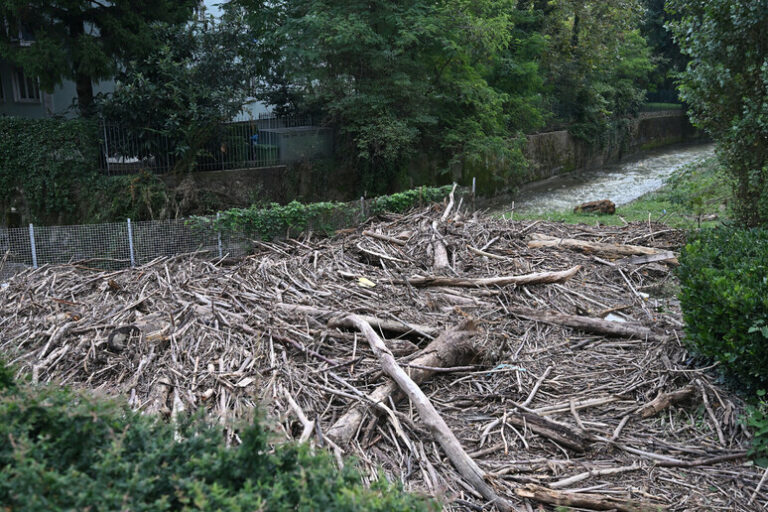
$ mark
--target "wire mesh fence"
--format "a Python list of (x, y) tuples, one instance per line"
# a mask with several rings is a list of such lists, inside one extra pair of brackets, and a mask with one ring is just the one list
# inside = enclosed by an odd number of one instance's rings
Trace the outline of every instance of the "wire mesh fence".
[[(33, 226), (14, 228), (0, 227), (0, 284), (24, 269), (51, 264), (82, 264), (92, 268), (112, 270), (149, 263), (157, 258), (189, 254), (205, 259), (236, 258), (250, 254), (256, 240), (278, 240), (298, 236), (302, 233), (332, 234), (336, 230), (358, 225), (370, 218), (388, 212), (403, 212), (412, 208), (443, 200), (452, 187), (445, 186), (440, 188), (424, 187), (389, 196), (366, 198), (344, 203), (319, 203), (304, 205), (302, 209), (287, 211), (291, 205), (249, 210), (253, 222), (231, 227), (215, 221), (220, 215), (182, 219), (114, 222), (110, 223), (62, 226)], [(460, 206), (465, 199), (474, 201), (474, 182), (472, 189), (456, 189), (455, 196)], [(224, 212), (220, 217), (223, 221), (228, 213)]]
[(107, 223), (101, 224), (62, 226), (32, 226), (21, 228), (0, 228), (0, 281), (5, 280), (16, 273), (27, 268), (53, 264), (80, 262), (92, 267), (104, 269), (118, 269), (133, 265), (141, 265), (159, 257), (193, 253), (205, 258), (237, 257), (247, 254), (251, 246), (247, 236), (234, 233), (225, 233), (199, 226), (191, 226), (185, 218), (172, 220)]
[[(258, 119), (225, 123), (211, 127), (209, 133), (204, 137), (206, 141), (195, 155), (195, 169), (202, 171), (265, 167), (284, 163), (279, 148), (268, 136), (274, 130), (312, 126), (311, 116), (263, 116)], [(115, 122), (100, 122), (99, 132), (101, 149), (100, 170), (108, 175), (123, 175), (145, 170), (158, 174), (170, 172), (186, 155), (186, 142), (163, 133), (149, 130), (130, 130)]]

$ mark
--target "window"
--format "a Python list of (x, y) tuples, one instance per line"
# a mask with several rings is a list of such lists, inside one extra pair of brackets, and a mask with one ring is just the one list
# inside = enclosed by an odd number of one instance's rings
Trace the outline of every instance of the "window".
[(39, 103), (41, 98), (40, 91), (37, 79), (25, 76), (25, 75), (21, 69), (16, 69), (13, 73), (14, 98), (16, 102), (35, 103)]

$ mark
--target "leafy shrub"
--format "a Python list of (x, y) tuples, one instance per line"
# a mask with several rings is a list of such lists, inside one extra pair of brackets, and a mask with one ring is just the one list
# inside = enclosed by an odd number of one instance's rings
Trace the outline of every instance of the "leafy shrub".
[(746, 422), (747, 426), (751, 428), (753, 437), (748, 454), (756, 463), (762, 466), (768, 466), (768, 402), (765, 401), (766, 392), (763, 389), (757, 392), (758, 398), (758, 404), (749, 407), (747, 411)]
[(382, 479), (369, 490), (361, 486), (359, 473), (348, 464), (343, 471), (337, 470), (332, 458), (325, 454), (312, 455), (307, 446), (288, 443), (270, 447), (268, 434), (258, 420), (240, 430), (241, 445), (229, 448), (224, 445), (222, 427), (201, 418), (189, 418), (174, 425), (133, 412), (123, 405), (53, 386), (35, 387), (22, 383), (13, 388), (5, 384), (8, 369), (0, 362), (0, 500), (5, 510), (131, 510), (135, 511), (252, 510), (272, 511), (315, 510), (423, 511), (436, 509), (435, 505), (422, 498), (407, 494)]
[(698, 352), (717, 361), (741, 384), (750, 390), (767, 387), (768, 383), (768, 294), (768, 229), (739, 230), (731, 228), (718, 228), (700, 232), (685, 248), (682, 254), (679, 275), (682, 287), (680, 298), (686, 324), (688, 342)]
[(30, 119), (11, 117), (0, 117), (0, 214), (16, 205), (30, 221), (37, 222), (68, 222), (78, 218), (80, 197), (97, 177), (99, 149), (95, 124), (87, 120)]
[[(219, 218), (193, 217), (190, 223), (200, 229), (215, 229), (243, 234), (268, 240), (285, 236), (296, 235), (309, 229), (329, 233), (334, 230), (352, 225), (360, 221), (360, 203), (322, 202), (305, 204), (293, 201), (284, 206), (273, 202), (267, 206), (255, 205), (249, 208), (236, 208), (221, 212)], [(368, 208), (368, 214), (377, 215), (386, 212), (404, 212), (417, 206), (442, 200), (450, 192), (451, 186), (442, 187), (425, 187), (371, 199)]]

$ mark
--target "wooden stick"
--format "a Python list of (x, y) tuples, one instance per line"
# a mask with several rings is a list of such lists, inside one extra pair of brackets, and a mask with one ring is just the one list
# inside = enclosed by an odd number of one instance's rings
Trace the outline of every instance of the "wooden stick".
[[(456, 328), (445, 331), (428, 344), (418, 357), (411, 361), (408, 373), (414, 382), (421, 382), (438, 372), (429, 368), (441, 369), (455, 367), (476, 353), (471, 339), (476, 333), (471, 323), (464, 323)], [(327, 436), (331, 438), (339, 445), (346, 446), (356, 433), (367, 412), (378, 404), (388, 403), (390, 397), (397, 392), (397, 386), (393, 381), (388, 381), (366, 396), (366, 403), (354, 406), (333, 424), (327, 432)], [(396, 396), (395, 401), (400, 399)]]
[[(440, 277), (435, 276), (429, 277), (416, 277), (408, 279), (406, 282), (414, 286), (424, 287), (433, 286), (477, 287), (541, 284), (545, 284), (565, 282), (570, 279), (581, 269), (580, 265), (564, 271), (545, 272), (534, 273), (516, 276), (511, 276), (491, 278), (474, 278)], [(405, 283), (401, 281), (394, 281), (399, 284)]]
[(445, 222), (449, 215), (454, 205), (455, 201), (454, 194), (457, 187), (457, 183), (454, 183), (451, 191), (449, 194), (449, 202), (439, 222)]
[[(347, 319), (342, 312), (318, 308), (310, 306), (293, 304), (279, 303), (275, 306), (283, 311), (317, 317), (327, 321), (329, 328), (340, 327), (355, 328)], [(437, 333), (439, 329), (428, 326), (406, 323), (394, 320), (388, 320), (366, 315), (361, 315), (362, 318), (375, 328), (385, 331), (389, 331), (402, 334), (413, 332), (431, 337)]]
[(487, 476), (467, 454), (456, 437), (436, 410), (428, 398), (419, 387), (397, 363), (395, 359), (375, 332), (365, 320), (355, 315), (350, 315), (349, 318), (365, 336), (378, 359), (385, 373), (391, 377), (412, 402), (419, 414), (459, 473), (487, 500), (491, 502), (501, 511), (511, 511), (516, 509), (511, 502), (499, 496), (486, 480)]
[(283, 392), (285, 397), (288, 402), (290, 407), (294, 412), (299, 420), (302, 424), (303, 430), (299, 440), (300, 443), (308, 441), (315, 428), (315, 421), (308, 419), (301, 408), (288, 391), (283, 387)]
[(547, 377), (552, 370), (552, 366), (548, 366), (543, 374), (539, 378), (536, 382), (532, 390), (527, 398), (521, 405), (523, 407), (527, 407), (531, 403), (535, 396), (539, 388), (543, 382)]
[(548, 419), (532, 412), (523, 412), (516, 415), (508, 415), (505, 422), (526, 428), (537, 434), (547, 438), (561, 445), (577, 452), (585, 452), (589, 443), (588, 439), (580, 432), (567, 426)]
[(616, 474), (633, 471), (641, 469), (641, 466), (637, 464), (632, 464), (634, 465), (621, 467), (591, 470), (581, 473), (572, 476), (549, 484), (549, 487), (553, 489), (558, 489), (563, 487), (567, 487), (573, 484), (587, 479), (593, 476), (600, 476)]
[(688, 386), (672, 392), (659, 394), (655, 399), (639, 408), (636, 413), (642, 418), (648, 418), (653, 416), (664, 410), (674, 404), (685, 400), (689, 398), (693, 395), (695, 390), (693, 386)]
[(624, 500), (600, 494), (567, 492), (550, 489), (536, 484), (528, 484), (523, 487), (514, 490), (518, 496), (553, 505), (600, 510), (615, 510), (623, 512), (656, 512), (669, 507), (658, 504), (643, 503), (630, 500)]
[(613, 322), (597, 318), (575, 315), (570, 315), (554, 312), (546, 312), (525, 308), (515, 308), (509, 310), (515, 315), (532, 320), (550, 324), (563, 325), (588, 332), (612, 336), (631, 337), (661, 342), (666, 341), (669, 337), (655, 333), (650, 329), (641, 325), (630, 323)]
[(718, 463), (741, 459), (747, 456), (747, 451), (741, 451), (739, 452), (717, 456), (686, 461), (675, 460), (657, 462), (657, 465), (665, 467), (692, 467), (706, 465), (710, 465)]
[(673, 264), (678, 264), (677, 257), (675, 253), (671, 251), (664, 251), (656, 254), (635, 256), (615, 261), (614, 264), (619, 265), (636, 265), (657, 262), (667, 262)]
[[(640, 255), (654, 255), (669, 252), (664, 250), (641, 246), (604, 243), (565, 238), (559, 238), (539, 233), (533, 233), (532, 240), (528, 244), (528, 248), (543, 248), (548, 247), (572, 249), (590, 253), (598, 253), (613, 257)], [(677, 259), (671, 259), (672, 262), (677, 263)]]
[(362, 234), (369, 237), (374, 238), (401, 246), (405, 246), (407, 243), (407, 241), (393, 237), (373, 232), (365, 230)]

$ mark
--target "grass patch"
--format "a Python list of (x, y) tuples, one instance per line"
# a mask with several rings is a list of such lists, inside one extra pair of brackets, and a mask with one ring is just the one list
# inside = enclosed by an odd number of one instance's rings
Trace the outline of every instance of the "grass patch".
[(716, 157), (711, 157), (683, 167), (668, 179), (665, 185), (660, 189), (645, 195), (630, 203), (617, 207), (616, 215), (609, 215), (593, 213), (574, 213), (570, 211), (557, 211), (541, 213), (505, 213), (504, 218), (512, 217), (516, 220), (534, 220), (538, 219), (571, 224), (586, 224), (623, 225), (625, 221), (649, 221), (663, 222), (672, 227), (688, 229), (703, 227), (713, 227), (722, 223), (728, 217), (728, 211), (721, 206), (726, 204), (731, 193), (728, 181)]

